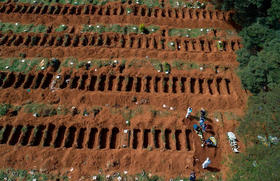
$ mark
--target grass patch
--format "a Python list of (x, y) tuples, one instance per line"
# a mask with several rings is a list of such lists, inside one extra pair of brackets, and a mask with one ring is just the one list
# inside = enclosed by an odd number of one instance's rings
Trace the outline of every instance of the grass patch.
[(194, 69), (198, 69), (202, 66), (206, 66), (203, 64), (204, 65), (199, 65), (195, 63), (191, 62), (185, 62), (180, 60), (176, 60), (172, 62), (172, 68), (174, 68), (178, 70), (187, 70)]
[[(129, 1), (127, 0), (48, 0), (50, 1), (42, 0), (14, 0), (17, 2), (23, 3), (38, 4), (51, 5), (59, 3), (60, 4), (82, 5), (86, 4), (99, 5), (104, 5), (110, 2), (118, 2), (125, 3)], [(204, 9), (206, 7), (206, 3), (208, 2), (201, 3), (197, 1), (192, 3), (193, 2), (187, 2), (184, 0), (169, 0), (169, 4), (174, 8), (181, 8), (185, 7), (192, 8), (200, 8)], [(160, 1), (152, 0), (132, 0), (132, 3), (135, 4), (141, 5), (145, 5), (151, 8), (153, 7), (157, 7), (161, 8), (163, 7)], [(6, 2), (9, 0), (0, 0), (0, 2)]]
[(29, 32), (38, 33), (45, 33), (47, 29), (48, 28), (44, 25), (39, 25), (27, 24), (11, 23), (4, 23), (0, 22), (0, 31), (6, 33), (10, 31), (14, 32), (15, 33)]
[(68, 26), (67, 26), (63, 24), (59, 26), (55, 29), (55, 32), (60, 32), (64, 31), (68, 29)]
[(138, 26), (139, 25), (127, 25), (123, 26), (116, 24), (103, 25), (101, 24), (98, 24), (94, 25), (83, 25), (83, 27), (82, 31), (85, 32), (93, 32), (98, 33), (111, 32), (123, 34), (128, 34), (132, 33), (141, 34), (139, 33), (151, 34), (156, 32), (160, 29), (159, 28), (158, 26), (148, 26), (146, 27), (142, 24)]
[(114, 114), (121, 114), (124, 120), (129, 122), (127, 123), (130, 124), (130, 120), (134, 117), (139, 114), (142, 114), (143, 112), (142, 108), (141, 106), (137, 106), (137, 108), (133, 109), (123, 108), (125, 109), (121, 108), (115, 107), (111, 109), (110, 110), (111, 113)]
[(14, 106), (10, 104), (0, 104), (0, 116), (5, 116), (10, 110), (15, 116), (17, 113), (21, 108), (21, 106)]
[(0, 116), (3, 116), (7, 114), (9, 110), (12, 106), (9, 104), (0, 104)]
[(195, 38), (200, 36), (207, 35), (209, 32), (213, 31), (213, 28), (207, 28), (205, 29), (169, 29), (168, 31), (168, 35), (171, 36), (177, 36), (184, 37)]
[(37, 114), (37, 116), (41, 116), (44, 117), (57, 115), (57, 109), (53, 106), (46, 104), (31, 103), (24, 106), (24, 112), (28, 113)]
[[(109, 66), (115, 67), (119, 62), (117, 59), (117, 61), (113, 60), (85, 60), (79, 61), (78, 59), (71, 57), (69, 58), (67, 58), (62, 62), (60, 67), (59, 70), (60, 72), (62, 67), (66, 68), (75, 69), (84, 68), (88, 69), (93, 68), (99, 68)], [(124, 60), (120, 63), (125, 63), (125, 60)]]
[(157, 71), (158, 72), (163, 72), (163, 67), (160, 61), (155, 59), (150, 59), (150, 62), (152, 65)]
[(21, 58), (0, 58), (0, 70), (2, 71), (6, 71), (8, 70), (14, 72), (20, 72), (25, 73), (29, 72), (33, 70), (43, 70), (47, 68), (50, 64), (50, 62), (48, 59), (44, 58), (25, 59)]
[(143, 67), (149, 63), (148, 60), (138, 60), (135, 59), (131, 60), (128, 64), (128, 68), (132, 68), (131, 67), (135, 68), (139, 68)]
[(44, 181), (62, 179), (60, 180), (68, 181), (68, 177), (66, 176), (55, 176), (50, 174), (40, 173), (39, 171), (35, 170), (27, 171), (29, 170), (23, 170), (10, 168), (8, 169), (1, 169), (0, 172), (0, 180), (14, 181), (19, 180), (34, 181), (32, 180), (40, 181)]
[(198, 2), (200, 1), (191, 2), (184, 0), (169, 0), (169, 3), (171, 7), (176, 8), (182, 8), (184, 7), (191, 8), (204, 9), (206, 7), (207, 3), (208, 2)]
[(152, 117), (157, 117), (157, 116), (161, 117), (165, 117), (170, 115), (170, 112), (166, 111), (154, 110), (150, 110), (150, 111), (152, 115)]
[(224, 112), (224, 116), (225, 116), (227, 120), (238, 120), (240, 117), (235, 114), (236, 113), (230, 112)]

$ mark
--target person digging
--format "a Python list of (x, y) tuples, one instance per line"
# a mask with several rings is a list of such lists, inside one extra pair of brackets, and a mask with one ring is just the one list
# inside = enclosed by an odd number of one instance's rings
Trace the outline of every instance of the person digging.
[(198, 125), (194, 124), (193, 127), (194, 130), (199, 137), (202, 143), (201, 146), (204, 147), (205, 141), (204, 139), (202, 130)]

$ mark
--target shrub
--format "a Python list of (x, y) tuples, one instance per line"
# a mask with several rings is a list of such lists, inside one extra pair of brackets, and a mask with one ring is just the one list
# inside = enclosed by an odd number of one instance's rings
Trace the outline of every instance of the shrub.
[(144, 24), (141, 24), (140, 23), (139, 28), (140, 33), (144, 33), (146, 29), (145, 30), (145, 25)]
[(164, 62), (163, 65), (163, 71), (167, 74), (169, 74), (171, 72), (171, 68), (170, 64), (169, 64), (166, 62)]
[(0, 116), (2, 116), (6, 115), (11, 107), (11, 105), (9, 104), (0, 104)]
[(60, 32), (64, 31), (69, 27), (63, 24), (61, 25), (57, 28), (55, 30), (56, 32)]
[(224, 49), (224, 43), (221, 41), (217, 41), (217, 47), (219, 51), (225, 50)]

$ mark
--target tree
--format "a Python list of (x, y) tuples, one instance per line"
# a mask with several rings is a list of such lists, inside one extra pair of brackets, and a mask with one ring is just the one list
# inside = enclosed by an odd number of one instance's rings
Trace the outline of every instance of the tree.
[(280, 0), (271, 0), (271, 6), (268, 10), (268, 13), (269, 17), (268, 15), (267, 20), (271, 26), (276, 27), (278, 26), (279, 29), (280, 19), (280, 8), (279, 3), (280, 5)]
[(249, 50), (254, 54), (256, 54), (256, 53), (264, 48), (264, 44), (268, 41), (271, 41), (275, 36), (275, 31), (271, 29), (270, 30), (268, 26), (258, 23), (260, 22), (257, 22), (247, 27), (243, 28), (241, 32), (238, 34), (242, 37), (243, 41), (244, 48), (248, 49)]
[(222, 0), (224, 1), (218, 0), (214, 0), (214, 4), (219, 8), (226, 10), (234, 9), (236, 13), (235, 14), (234, 19), (236, 23), (244, 27), (244, 26), (248, 26), (252, 23), (255, 22), (258, 17), (264, 17), (267, 15), (267, 11), (270, 7), (270, 1), (266, 0), (234, 0), (236, 1), (230, 0)]
[[(280, 38), (276, 38), (270, 42), (266, 43), (263, 50), (256, 55), (258, 56), (252, 56), (250, 57), (248, 65), (245, 67), (243, 62), (243, 67), (240, 67), (239, 72), (240, 77), (242, 81), (244, 88), (248, 89), (249, 90), (253, 93), (259, 93), (262, 89), (265, 90), (273, 88), (280, 84), (280, 59), (279, 61), (280, 53)], [(244, 58), (239, 58), (239, 61), (245, 61)], [(246, 57), (249, 54), (245, 54)]]

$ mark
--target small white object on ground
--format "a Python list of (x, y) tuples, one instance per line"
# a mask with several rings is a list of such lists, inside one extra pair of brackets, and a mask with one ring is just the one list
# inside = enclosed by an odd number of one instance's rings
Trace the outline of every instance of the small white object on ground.
[(124, 133), (128, 133), (128, 129), (127, 131), (125, 128)]
[(93, 180), (97, 180), (97, 176), (93, 176), (92, 178)]
[(71, 173), (74, 169), (73, 166), (70, 170)]
[(163, 108), (167, 108), (167, 105), (163, 104)]
[(127, 174), (128, 172), (129, 171), (124, 171), (124, 174)]

